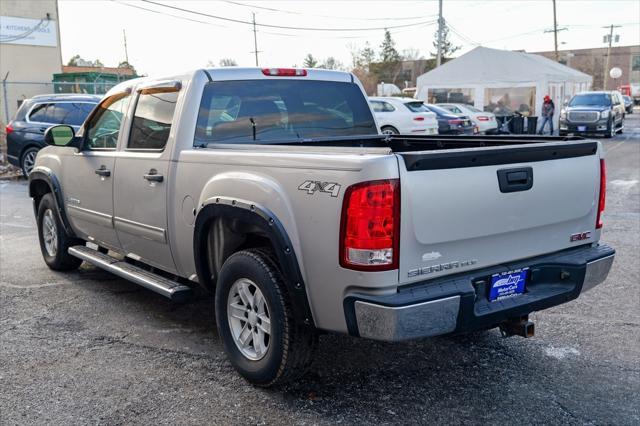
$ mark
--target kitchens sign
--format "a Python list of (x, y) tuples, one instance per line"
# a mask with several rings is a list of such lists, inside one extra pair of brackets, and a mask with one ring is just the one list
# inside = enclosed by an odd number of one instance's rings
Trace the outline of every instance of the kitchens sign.
[(32, 19), (4, 16), (0, 16), (0, 44), (16, 44), (27, 45), (57, 47), (57, 36), (56, 21), (45, 19)]

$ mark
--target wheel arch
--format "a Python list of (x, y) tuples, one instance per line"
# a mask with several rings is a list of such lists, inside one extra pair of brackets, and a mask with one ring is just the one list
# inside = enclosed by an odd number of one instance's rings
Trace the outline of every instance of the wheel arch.
[(41, 166), (35, 166), (29, 177), (29, 195), (33, 200), (34, 213), (37, 215), (39, 205), (42, 197), (48, 193), (52, 193), (56, 207), (56, 210), (61, 220), (66, 234), (71, 237), (76, 237), (69, 223), (64, 207), (64, 203), (61, 186), (56, 176), (49, 168)]
[[(203, 205), (199, 211), (195, 221), (193, 246), (194, 260), (198, 282), (212, 291), (219, 272), (215, 269), (234, 252), (251, 247), (256, 247), (256, 243), (269, 244), (273, 250), (283, 274), (284, 280), (295, 318), (302, 324), (314, 325), (304, 281), (294, 248), (287, 232), (280, 220), (268, 208), (247, 202), (224, 197), (215, 197)], [(230, 233), (244, 237), (240, 242)], [(217, 239), (214, 247), (211, 239)], [(226, 232), (221, 238), (220, 232)]]

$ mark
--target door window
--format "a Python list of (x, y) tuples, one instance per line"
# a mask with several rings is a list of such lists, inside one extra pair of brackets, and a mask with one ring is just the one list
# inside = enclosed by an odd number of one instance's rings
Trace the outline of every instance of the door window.
[(108, 149), (113, 150), (116, 148), (122, 120), (129, 102), (130, 98), (128, 94), (124, 93), (112, 96), (106, 99), (98, 106), (96, 111), (87, 124), (85, 147), (94, 150), (99, 150)]
[(161, 91), (143, 91), (139, 96), (136, 106), (127, 149), (146, 150), (163, 150), (167, 142), (171, 128), (174, 113), (178, 97), (178, 91), (167, 92)]

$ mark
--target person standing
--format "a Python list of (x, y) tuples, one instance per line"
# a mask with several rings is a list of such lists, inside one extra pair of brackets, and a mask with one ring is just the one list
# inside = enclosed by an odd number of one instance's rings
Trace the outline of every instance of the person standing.
[(541, 117), (542, 115), (542, 122), (538, 134), (542, 135), (544, 133), (544, 129), (547, 123), (549, 123), (550, 135), (553, 135), (554, 131), (553, 124), (553, 118), (555, 111), (555, 106), (553, 102), (547, 94), (544, 98), (544, 104), (543, 102)]

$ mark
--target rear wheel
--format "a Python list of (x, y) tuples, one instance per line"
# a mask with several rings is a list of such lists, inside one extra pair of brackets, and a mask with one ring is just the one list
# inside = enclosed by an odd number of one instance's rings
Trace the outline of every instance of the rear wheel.
[(293, 380), (303, 375), (311, 363), (317, 342), (317, 336), (315, 332), (294, 319), (282, 276), (272, 256), (268, 251), (260, 249), (251, 249), (235, 253), (226, 260), (221, 270), (216, 288), (215, 311), (218, 331), (230, 361), (242, 376), (251, 383), (260, 386), (273, 386)]
[(40, 149), (33, 147), (29, 147), (31, 148), (26, 149), (22, 155), (21, 162), (21, 167), (24, 177), (28, 177), (33, 169), (38, 151)]
[(399, 134), (399, 132), (395, 127), (391, 126), (385, 126), (381, 128), (381, 130), (382, 134), (387, 135), (392, 135)]
[(67, 236), (60, 221), (52, 194), (49, 193), (44, 195), (38, 207), (37, 221), (38, 233), (42, 255), (45, 262), (50, 269), (61, 271), (72, 270), (78, 268), (83, 261), (80, 259), (69, 255), (67, 251), (70, 246), (82, 244), (85, 242), (75, 238), (71, 238)]

